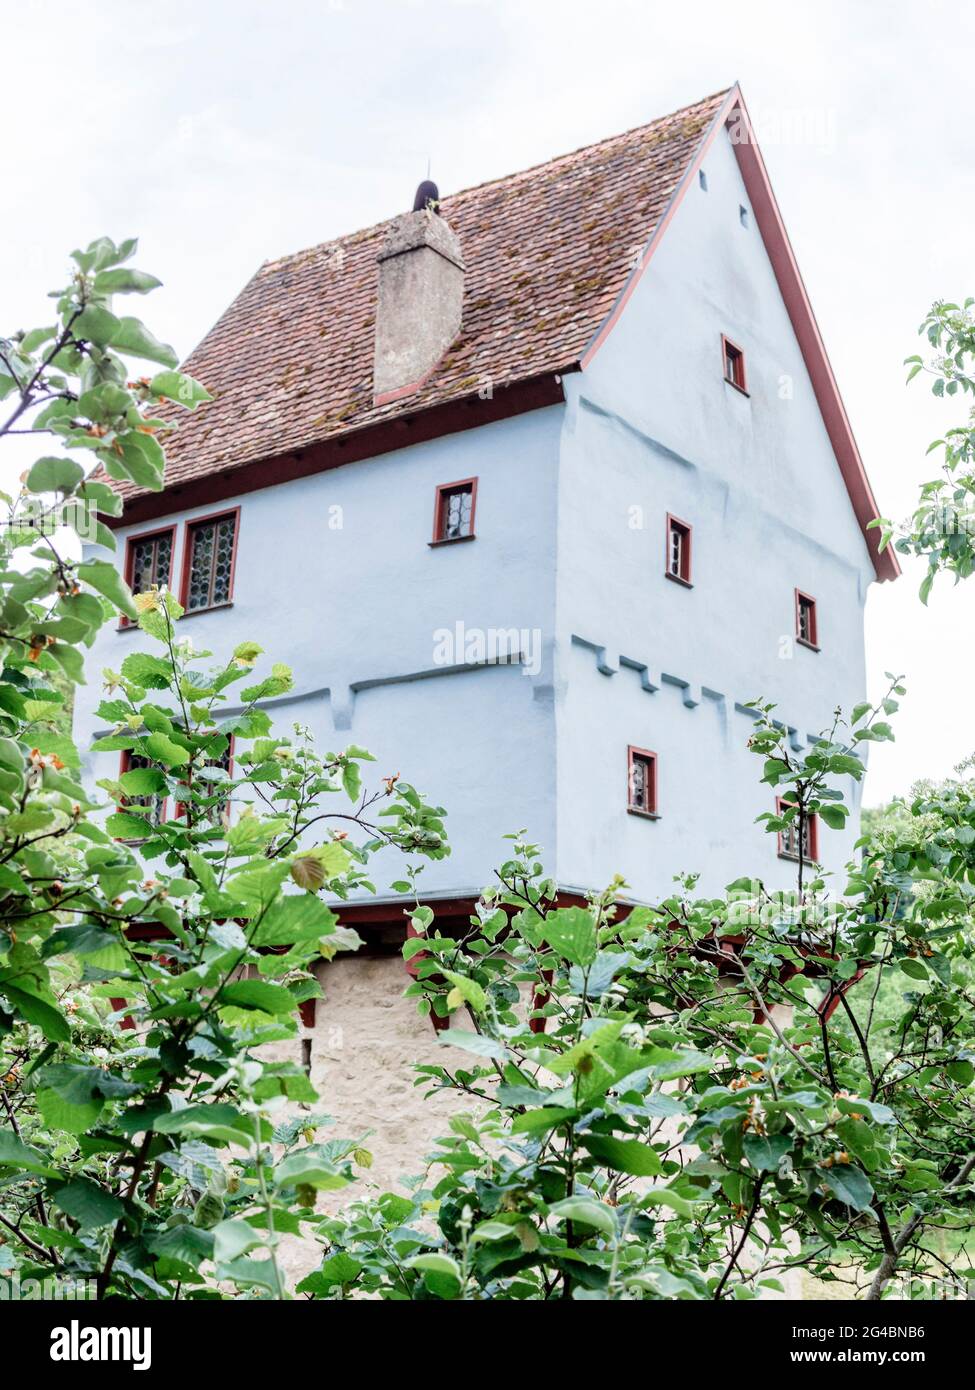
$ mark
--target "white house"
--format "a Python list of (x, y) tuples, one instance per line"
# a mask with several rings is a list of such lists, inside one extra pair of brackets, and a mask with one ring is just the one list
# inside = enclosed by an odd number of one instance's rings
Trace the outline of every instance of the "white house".
[[(164, 582), (181, 594), (187, 635), (223, 656), (248, 637), (296, 669), (296, 692), (276, 704), (277, 721), (309, 724), (323, 749), (355, 741), (448, 808), (452, 857), (424, 869), (423, 888), (445, 924), (466, 911), (505, 853), (504, 833), (526, 826), (567, 895), (625, 875), (637, 900), (667, 893), (676, 871), (699, 871), (708, 891), (748, 873), (779, 887), (794, 881), (794, 867), (754, 817), (775, 806), (747, 744), (749, 699), (773, 699), (797, 749), (864, 694), (863, 608), (869, 584), (897, 577), (892, 551), (878, 551), (875, 504), (737, 87), (659, 120), (524, 172), (429, 203), (422, 187), (413, 213), (262, 266), (186, 363), (216, 397), (179, 426), (162, 494), (125, 486), (119, 562), (135, 588)], [(103, 629), (91, 665), (115, 667), (144, 640), (135, 628)], [(812, 851), (833, 871), (851, 855), (857, 817), (845, 833), (822, 830)], [(393, 894), (349, 914), (362, 930), (402, 920)], [(79, 692), (75, 731), (82, 749), (99, 729), (94, 684)], [(89, 759), (90, 776), (115, 775), (114, 754)]]

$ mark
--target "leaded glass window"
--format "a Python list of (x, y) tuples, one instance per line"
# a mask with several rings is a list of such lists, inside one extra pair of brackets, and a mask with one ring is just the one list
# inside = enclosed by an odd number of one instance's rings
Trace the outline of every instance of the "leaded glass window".
[(474, 505), (475, 483), (473, 479), (464, 482), (442, 487), (438, 490), (437, 524), (435, 538), (438, 541), (465, 539), (473, 536)]
[(797, 597), (797, 635), (800, 640), (810, 646), (817, 646), (816, 602), (807, 595), (799, 593)]
[(171, 586), (175, 531), (171, 528), (158, 533), (130, 539), (128, 557), (128, 581), (133, 594), (146, 593), (154, 587), (162, 588)]
[(724, 371), (725, 379), (740, 390), (746, 393), (745, 360), (743, 350), (725, 338), (723, 342), (724, 356)]
[[(142, 796), (128, 795), (124, 798), (123, 809), (129, 809), (134, 807), (147, 808), (149, 813), (145, 818), (150, 826), (158, 826), (164, 820), (165, 798), (159, 794)], [(157, 765), (144, 755), (131, 751), (123, 757), (122, 773), (144, 768), (153, 768)]]
[[(208, 820), (215, 827), (221, 826), (225, 822), (229, 812), (230, 799), (223, 779), (207, 779), (206, 774), (207, 768), (220, 768), (229, 775), (231, 771), (232, 753), (232, 745), (229, 740), (222, 754), (207, 757), (207, 764), (193, 777), (200, 796), (217, 796), (222, 792), (220, 799), (207, 806), (196, 806), (196, 818)], [(181, 808), (184, 814), (186, 808)]]
[(628, 762), (628, 809), (648, 815), (656, 815), (656, 756), (644, 750), (630, 748)]
[(667, 517), (667, 567), (666, 571), (669, 576), (686, 584), (690, 584), (691, 548), (691, 528), (686, 524), (673, 517)]
[(683, 550), (683, 534), (679, 527), (671, 527), (671, 543), (670, 570), (673, 575), (680, 577), (682, 568)]
[(237, 513), (193, 523), (188, 529), (188, 561), (185, 608), (189, 612), (228, 603), (231, 598)]
[[(799, 818), (797, 814), (779, 834), (779, 853), (781, 857), (798, 860), (800, 856), (800, 839)], [(817, 858), (816, 831), (816, 819), (814, 815), (804, 815), (801, 834), (802, 858), (804, 862), (812, 862)], [(779, 802), (777, 810), (781, 816), (789, 809), (789, 803)]]

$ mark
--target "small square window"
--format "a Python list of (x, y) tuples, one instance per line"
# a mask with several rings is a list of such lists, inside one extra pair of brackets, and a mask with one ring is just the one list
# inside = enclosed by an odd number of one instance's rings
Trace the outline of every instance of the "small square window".
[(708, 183), (707, 176), (704, 170), (700, 169), (698, 175), (699, 181), (699, 185), (702, 191), (708, 192)]
[(742, 227), (747, 228), (749, 227), (750, 219), (748, 208), (743, 205), (739, 205), (739, 217)]
[(219, 516), (205, 518), (187, 523), (183, 568), (182, 604), (187, 613), (224, 605), (231, 601), (233, 590), (238, 514), (237, 510)]
[(628, 751), (627, 806), (629, 812), (650, 817), (657, 817), (657, 759), (656, 754), (647, 750), (629, 746)]
[(722, 335), (722, 342), (724, 365), (724, 377), (727, 382), (745, 394), (747, 394), (744, 351)]
[(668, 578), (688, 586), (691, 586), (691, 526), (668, 513), (666, 533), (666, 562), (665, 573)]
[[(166, 797), (160, 794), (131, 794), (125, 793), (117, 808), (122, 811), (135, 807), (149, 810), (149, 814), (145, 817), (147, 828), (159, 826), (166, 819)], [(161, 771), (152, 760), (132, 750), (123, 750), (120, 760), (120, 778), (127, 773), (143, 769)], [(130, 843), (141, 843), (141, 836), (139, 840)]]
[[(800, 836), (798, 814), (789, 821), (786, 828), (778, 833), (778, 854), (780, 858), (798, 862), (800, 857)], [(801, 837), (802, 851), (802, 860), (806, 863), (818, 862), (818, 818), (814, 815), (809, 815), (804, 818)], [(792, 807), (790, 803), (782, 799), (776, 799), (776, 812), (780, 817)]]
[(445, 485), (439, 485), (436, 492), (433, 544), (474, 539), (474, 524), (477, 478), (472, 478)]
[(813, 598), (797, 589), (795, 593), (796, 625), (796, 638), (799, 643), (814, 650), (819, 651), (817, 608), (816, 602)]
[[(157, 532), (128, 538), (126, 549), (125, 578), (133, 594), (146, 593), (154, 587), (161, 589), (171, 587), (173, 560), (175, 545), (175, 526)], [(124, 626), (129, 625), (129, 620), (123, 616), (120, 623)]]

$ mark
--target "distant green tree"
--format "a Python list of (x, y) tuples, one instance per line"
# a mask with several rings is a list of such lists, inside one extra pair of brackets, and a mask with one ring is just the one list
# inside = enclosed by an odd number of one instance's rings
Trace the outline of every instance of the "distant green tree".
[[(925, 559), (929, 567), (920, 587), (921, 600), (926, 604), (938, 572), (954, 574), (956, 582), (971, 575), (975, 567), (975, 405), (969, 405), (966, 418), (949, 429), (929, 446), (928, 453), (942, 452), (942, 474), (922, 485), (918, 506), (906, 526), (899, 527), (886, 518), (871, 523), (882, 529), (881, 548), (893, 538), (897, 551)], [(918, 330), (926, 338), (932, 353), (927, 359), (918, 353), (905, 359), (909, 369), (908, 382), (923, 372), (931, 379), (933, 394), (938, 397), (975, 397), (975, 298), (969, 297), (961, 304), (935, 301)]]

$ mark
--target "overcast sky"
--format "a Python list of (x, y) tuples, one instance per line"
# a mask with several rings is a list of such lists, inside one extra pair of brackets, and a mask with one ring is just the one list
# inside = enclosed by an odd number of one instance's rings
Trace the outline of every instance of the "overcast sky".
[[(444, 193), (499, 176), (647, 121), (739, 80), (881, 509), (898, 517), (912, 509), (918, 481), (933, 471), (923, 451), (960, 411), (933, 400), (921, 379), (905, 391), (902, 358), (916, 350), (916, 328), (932, 299), (974, 293), (975, 164), (970, 106), (975, 9), (933, 2), (660, 3), (653, 0), (232, 0), (73, 0), (4, 0), (3, 11), (5, 137), (2, 144), (4, 252), (0, 265), (0, 317), (5, 331), (46, 321), (44, 291), (61, 283), (68, 250), (100, 234), (141, 236), (139, 263), (166, 283), (143, 306), (150, 327), (185, 356), (262, 261), (365, 226), (405, 209), (428, 165)], [(916, 600), (918, 575), (909, 569), (895, 585), (874, 586), (867, 608), (868, 671), (873, 694), (889, 668), (906, 674), (909, 689), (895, 745), (874, 748), (865, 801), (874, 805), (923, 776), (944, 776), (975, 747), (971, 718), (975, 579), (955, 590), (942, 580), (926, 612)]]

